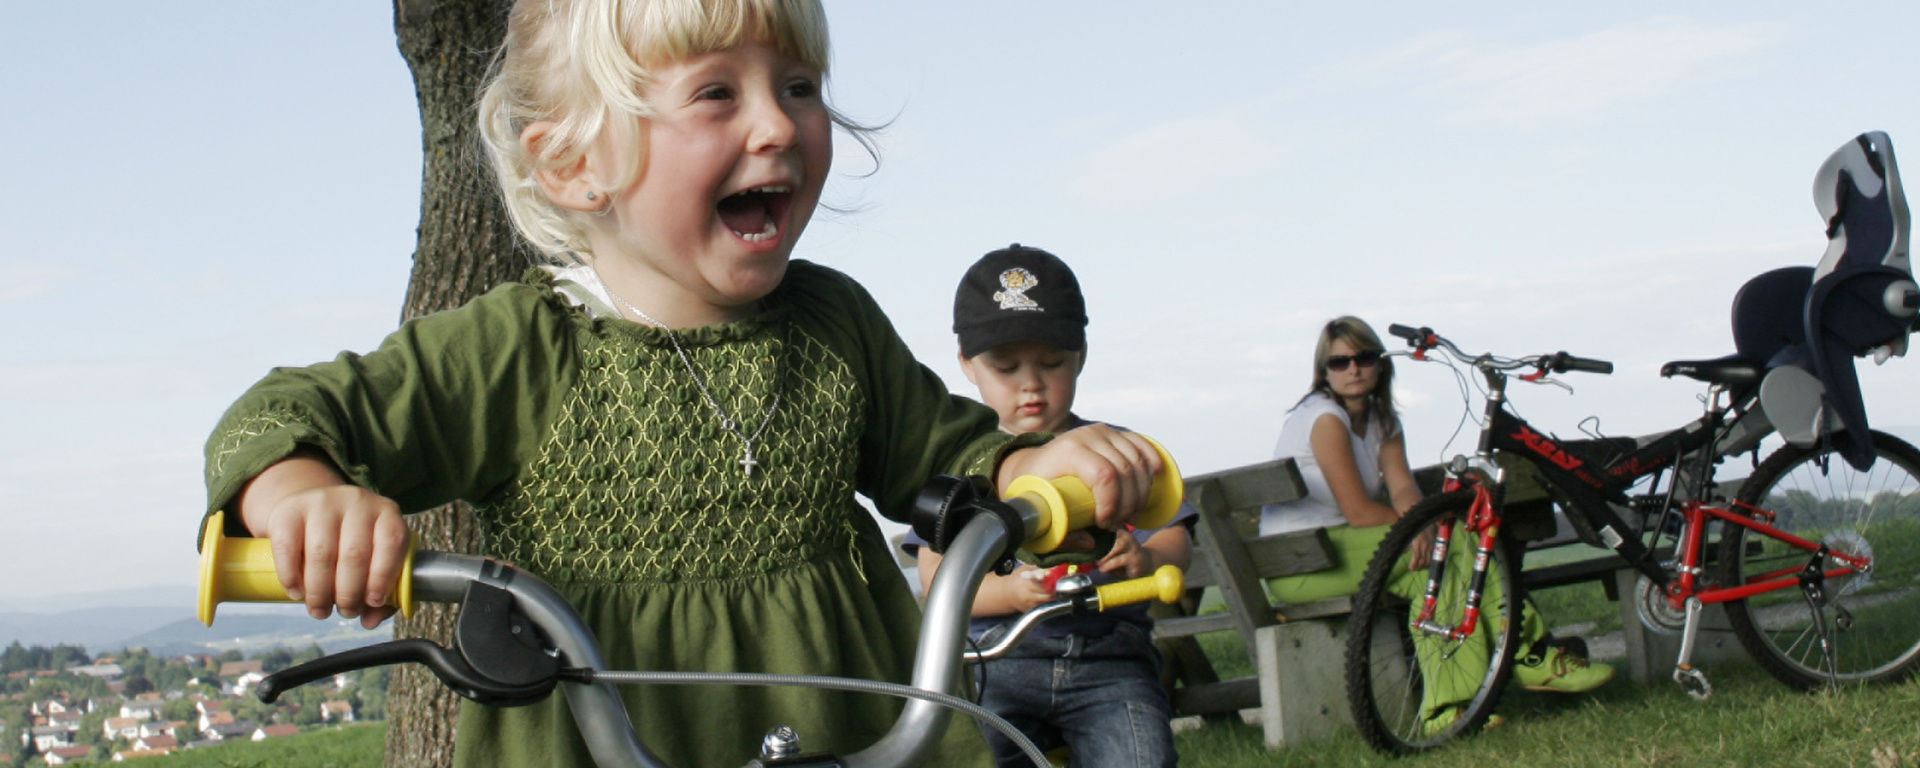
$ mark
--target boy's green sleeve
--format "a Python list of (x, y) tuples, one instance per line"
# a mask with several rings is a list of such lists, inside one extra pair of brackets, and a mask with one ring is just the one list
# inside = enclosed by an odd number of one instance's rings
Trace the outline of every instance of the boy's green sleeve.
[[(225, 414), (206, 443), (207, 514), (227, 507), (248, 480), (303, 445), (323, 452), (350, 481), (394, 499), (406, 512), (428, 509), (453, 500), (478, 498), (511, 478), (532, 433), (547, 420), (555, 392), (563, 390), (561, 361), (572, 352), (566, 317), (544, 305), (549, 295), (524, 285), (508, 285), (462, 307), (409, 321), (369, 354), (344, 353), (332, 361), (306, 367), (275, 369), (246, 392)], [(240, 535), (237, 516), (229, 516), (229, 531)]]

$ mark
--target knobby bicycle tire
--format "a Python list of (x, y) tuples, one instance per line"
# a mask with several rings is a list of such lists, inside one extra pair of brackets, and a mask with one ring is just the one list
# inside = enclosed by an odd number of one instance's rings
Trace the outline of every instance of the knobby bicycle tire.
[[(1824, 601), (1817, 613), (1798, 584), (1724, 604), (1730, 627), (1751, 657), (1779, 680), (1802, 690), (1836, 682), (1899, 681), (1912, 676), (1920, 661), (1920, 451), (1896, 437), (1875, 431), (1870, 434), (1876, 460), (1866, 473), (1854, 469), (1832, 448), (1845, 442), (1844, 435), (1832, 435), (1824, 444), (1806, 448), (1785, 446), (1773, 451), (1740, 488), (1739, 500), (1773, 513), (1775, 527), (1838, 551), (1873, 556), (1869, 573), (1823, 580)], [(1731, 524), (1722, 537), (1719, 559), (1723, 584), (1741, 585), (1759, 574), (1808, 564), (1811, 554)], [(1817, 627), (1823, 622), (1832, 638), (1832, 662), (1830, 670)]]
[[(1467, 489), (1426, 499), (1393, 525), (1374, 554), (1363, 576), (1348, 625), (1345, 673), (1349, 703), (1356, 726), (1371, 747), (1389, 754), (1407, 754), (1437, 747), (1453, 737), (1481, 729), (1494, 710), (1511, 675), (1520, 629), (1518, 607), (1522, 600), (1512, 540), (1501, 535), (1490, 560), (1479, 622), (1474, 633), (1458, 642), (1423, 633), (1413, 626), (1428, 570), (1409, 571), (1406, 558), (1421, 533), (1438, 525), (1454, 525), (1453, 541), (1434, 619), (1445, 627), (1459, 624), (1478, 537), (1463, 527), (1475, 493)], [(1484, 666), (1473, 657), (1482, 649), (1487, 656)], [(1457, 707), (1458, 715), (1445, 714), (1444, 710)]]

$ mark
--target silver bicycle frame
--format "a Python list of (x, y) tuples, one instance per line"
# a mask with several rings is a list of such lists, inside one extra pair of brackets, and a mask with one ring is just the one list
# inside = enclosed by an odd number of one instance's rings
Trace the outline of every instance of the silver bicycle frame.
[[(966, 524), (949, 548), (927, 594), (911, 684), (926, 691), (949, 692), (961, 680), (962, 656), (974, 595), (985, 575), (1008, 548), (1008, 530), (997, 517), (982, 514)], [(565, 666), (603, 671), (608, 667), (590, 629), (564, 597), (540, 580), (483, 557), (422, 550), (415, 555), (412, 581), (415, 600), (459, 603), (471, 582), (479, 582), (511, 593), (517, 608), (545, 633)], [(636, 734), (625, 706), (612, 683), (562, 682), (562, 687), (578, 728), (596, 764), (604, 768), (673, 768), (645, 748)], [(933, 754), (952, 714), (947, 708), (928, 700), (910, 699), (889, 732), (865, 750), (841, 758), (847, 768), (902, 768), (922, 763)], [(1022, 498), (1006, 502), (1016, 511), (1029, 538), (1037, 531), (1042, 514)]]

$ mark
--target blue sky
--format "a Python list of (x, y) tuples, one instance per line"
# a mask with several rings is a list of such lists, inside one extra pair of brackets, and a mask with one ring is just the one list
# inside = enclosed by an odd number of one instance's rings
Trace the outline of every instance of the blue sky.
[[(1091, 350), (1078, 411), (1162, 437), (1190, 473), (1266, 459), (1286, 408), (1306, 389), (1312, 332), (1333, 314), (1432, 326), (1470, 348), (1516, 354), (1561, 350), (1616, 361), (1616, 375), (1571, 377), (1578, 394), (1530, 388), (1514, 396), (1524, 416), (1565, 435), (1591, 414), (1609, 434), (1644, 434), (1695, 416), (1699, 387), (1656, 377), (1660, 361), (1731, 352), (1726, 306), (1741, 282), (1766, 268), (1815, 262), (1825, 245), (1809, 188), (1825, 155), (1862, 130), (1887, 130), (1898, 150), (1920, 148), (1920, 72), (1910, 54), (1920, 8), (1910, 3), (1605, 3), (1557, 11), (1532, 2), (1487, 5), (1065, 2), (828, 3), (836, 54), (829, 96), (856, 119), (886, 124), (879, 170), (845, 144), (827, 199), (850, 213), (820, 212), (796, 252), (851, 273), (871, 289), (918, 354), (951, 384), (962, 387), (948, 325), (953, 283), (977, 255), (1015, 241), (1050, 249), (1074, 264), (1089, 297)], [(67, 595), (192, 581), (202, 441), (226, 404), (267, 369), (373, 347), (399, 317), (418, 213), (420, 127), (387, 5), (182, 2), (26, 3), (0, 32), (0, 141), (11, 178), (0, 190), (0, 260), (10, 278), (0, 291), (0, 510), (9, 554), (0, 560), (0, 609), (25, 604), (27, 594)], [(1463, 409), (1450, 373), (1433, 366), (1402, 366), (1399, 394), (1416, 463), (1436, 462)], [(1875, 424), (1920, 426), (1920, 359), (1860, 366)]]

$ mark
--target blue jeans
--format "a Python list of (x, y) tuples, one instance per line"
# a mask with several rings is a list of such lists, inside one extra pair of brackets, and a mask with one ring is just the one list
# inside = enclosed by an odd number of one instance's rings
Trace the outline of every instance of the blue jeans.
[[(1124, 621), (1103, 637), (1072, 636), (1023, 639), (1008, 655), (976, 666), (974, 673), (983, 706), (1007, 719), (1045, 751), (1065, 744), (1071, 752), (1069, 768), (1169, 768), (1178, 765), (1170, 728), (1171, 708), (1159, 678), (1160, 656), (1147, 631)], [(986, 727), (986, 736), (1000, 768), (1031, 767), (1031, 760), (996, 729)], [(1005, 630), (998, 627), (984, 635), (982, 645), (992, 644)]]

